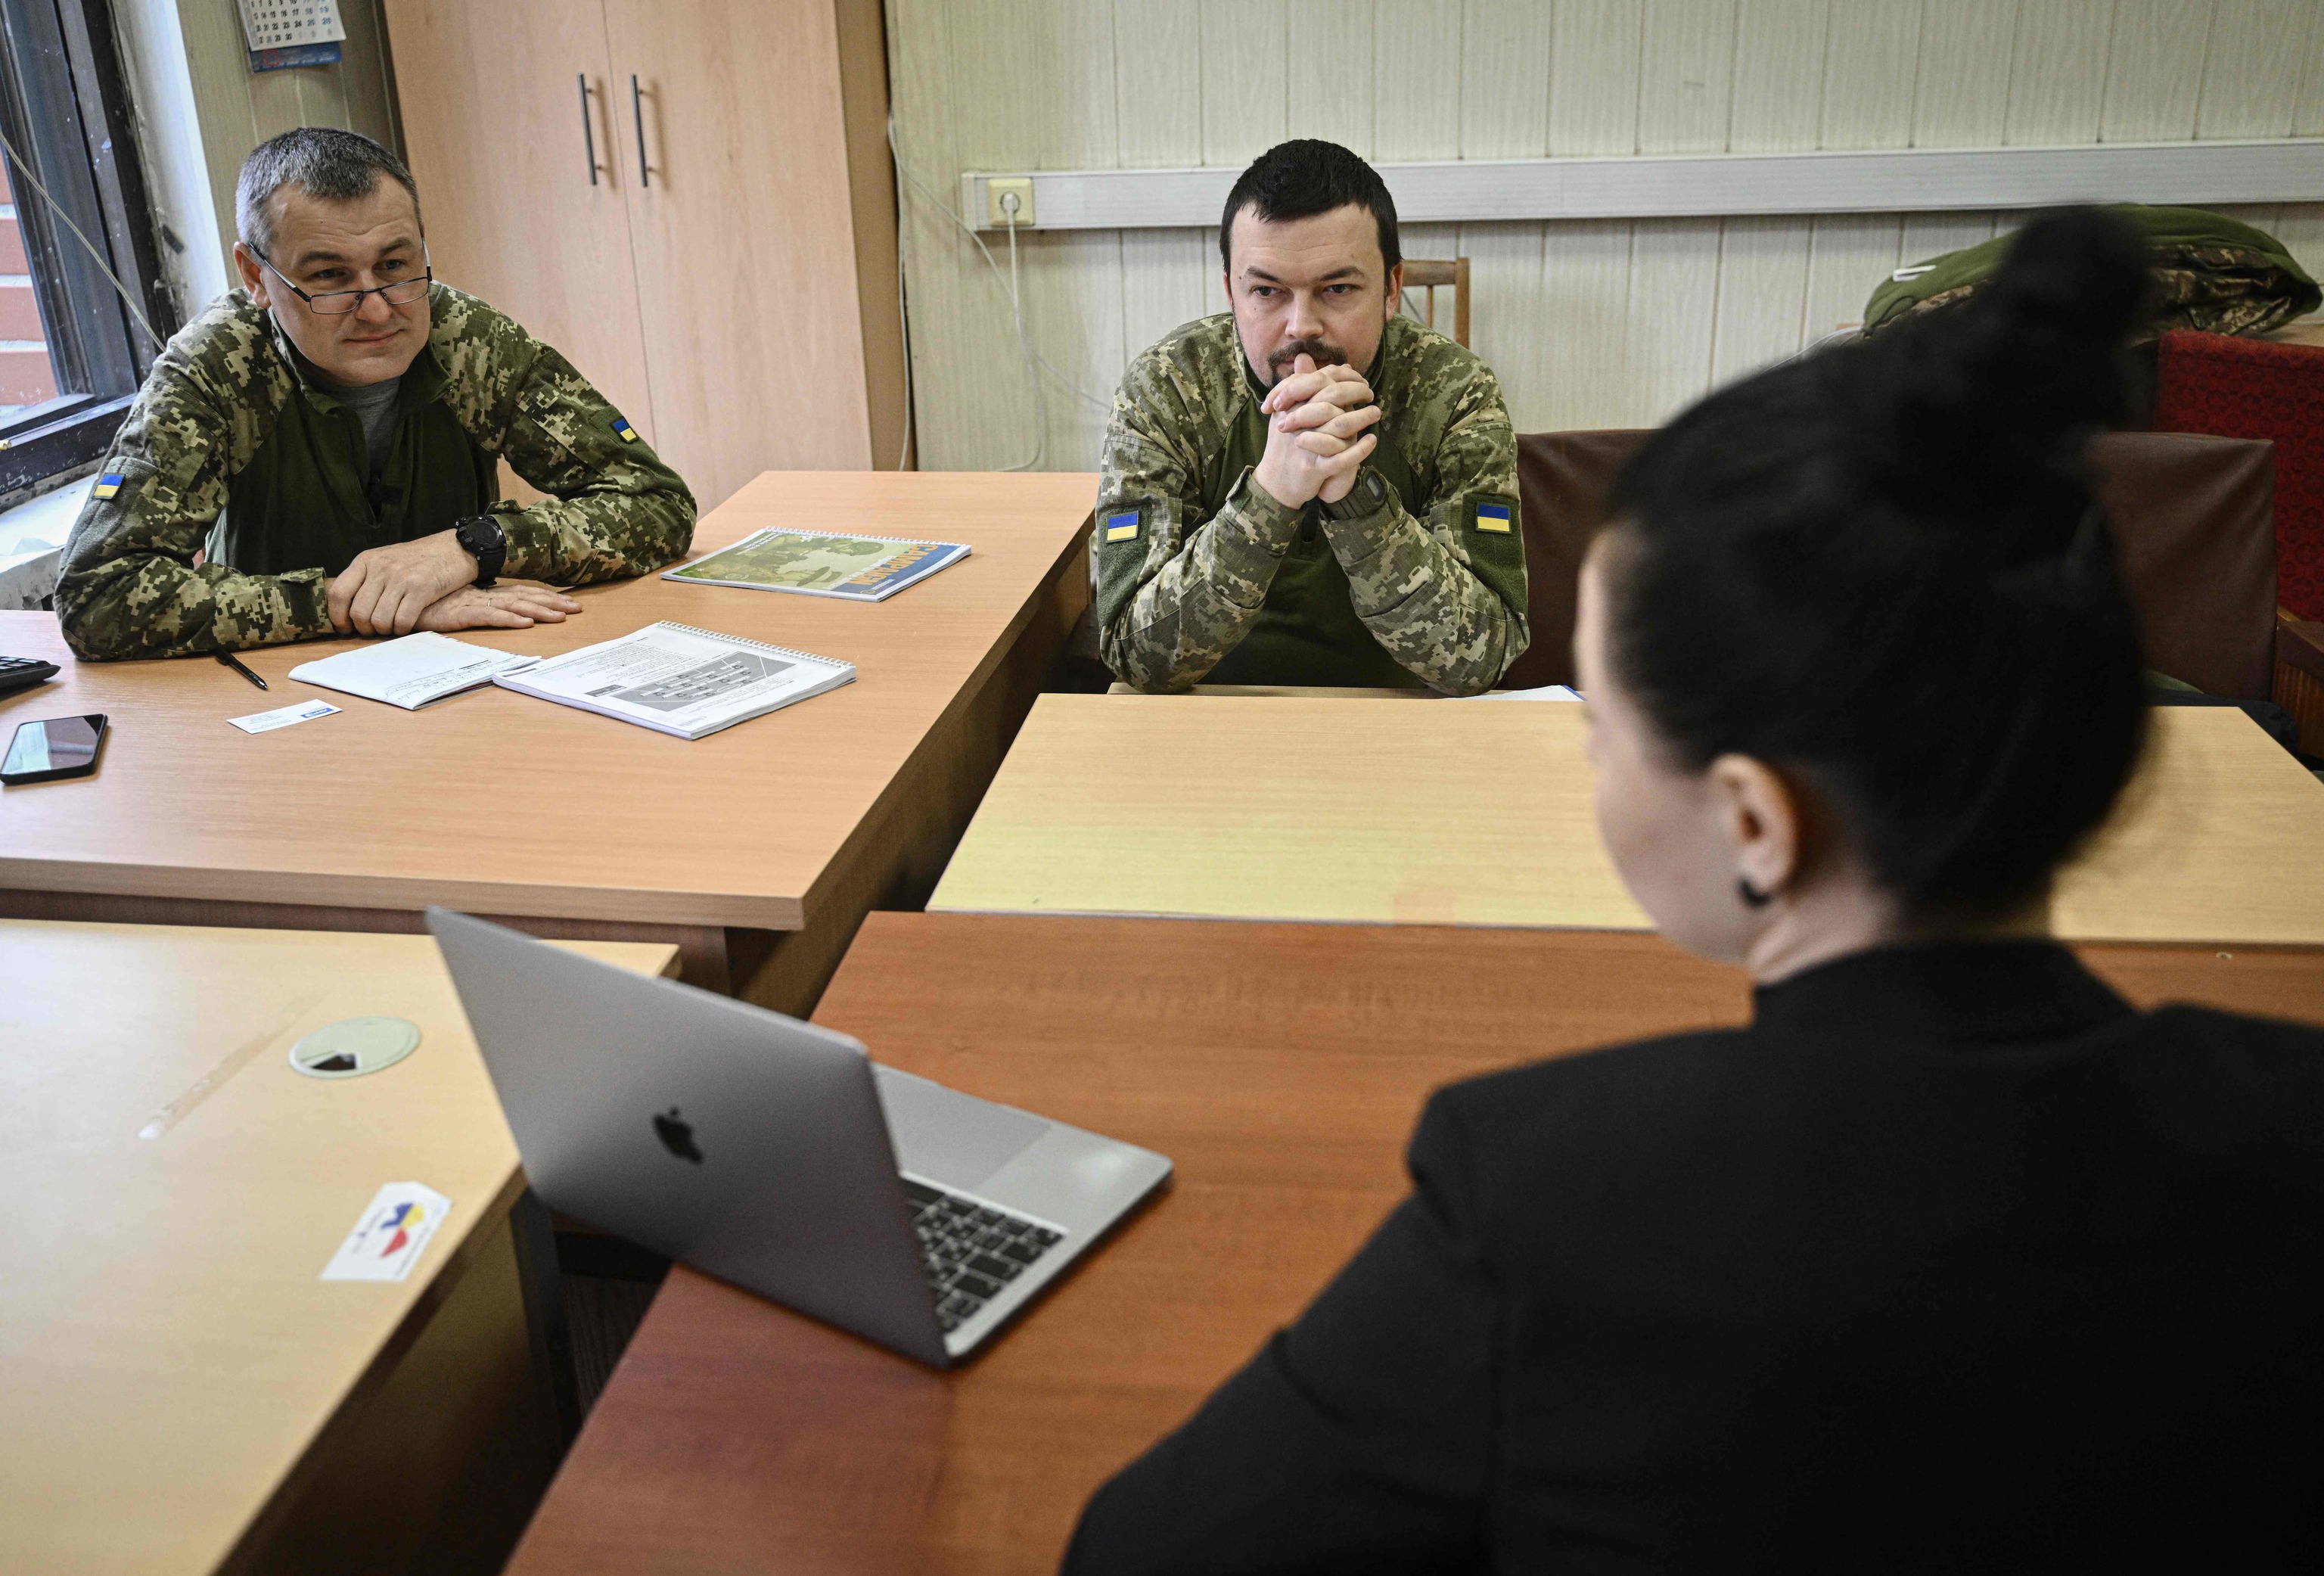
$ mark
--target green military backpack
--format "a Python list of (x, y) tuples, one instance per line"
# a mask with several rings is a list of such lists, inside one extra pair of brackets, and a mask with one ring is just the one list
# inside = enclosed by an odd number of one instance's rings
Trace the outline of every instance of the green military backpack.
[[(2200, 208), (2107, 205), (2144, 231), (2153, 253), (2159, 300), (2143, 338), (2151, 339), (2172, 328), (2190, 328), (2219, 334), (2259, 335), (2324, 306), (2324, 293), (2278, 240), (2253, 226)], [(1950, 303), (1972, 294), (1997, 266), (2015, 237), (2006, 235), (1896, 271), (1874, 291), (1866, 308), (1864, 331), (1868, 336), (1914, 313)]]

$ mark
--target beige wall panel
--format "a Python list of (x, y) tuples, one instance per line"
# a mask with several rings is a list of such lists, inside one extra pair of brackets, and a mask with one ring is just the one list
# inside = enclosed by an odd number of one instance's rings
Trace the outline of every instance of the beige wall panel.
[(1170, 168), (1197, 165), (1202, 161), (1202, 96), (1201, 10), (1199, 0), (1116, 0), (1113, 9), (1118, 162), (1123, 168)]
[(2098, 141), (2110, 143), (2184, 141), (2193, 136), (2212, 8), (2211, 0), (2116, 0)]
[(1388, 156), (1375, 152), (1375, 106), (1388, 87), (1375, 78), (1376, 0), (1287, 0), (1286, 17), (1287, 59), (1297, 61), (1296, 69), (1286, 69), (1287, 136), (1333, 141), (1368, 158)]
[(1643, 17), (1638, 0), (1560, 0), (1554, 12), (1549, 110), (1549, 152), (1552, 156), (1625, 155), (1637, 152), (1638, 115), (1637, 76), (1640, 68)]
[(1642, 426), (1662, 422), (1700, 397), (1709, 385), (1719, 277), (1720, 220), (1714, 218), (1638, 220), (1635, 231), (1625, 346), (1631, 391), (1624, 411), (1630, 422)]
[(1055, 370), (1043, 369), (1047, 454), (1073, 457), (1084, 468), (1092, 468), (1102, 442), (1111, 395), (1126, 363), (1120, 236), (1111, 231), (1034, 233), (1020, 238), (1021, 286), (1028, 329), (1034, 344)]
[(1816, 149), (1822, 106), (1823, 73), (1832, 0), (1742, 0), (1736, 17), (1732, 100), (1727, 147), (1731, 152), (1787, 152)]
[(2301, 136), (2324, 135), (2324, 19), (2311, 24), (2304, 65), (2301, 73), (2301, 92), (2292, 134)]
[(1802, 344), (1812, 229), (1810, 221), (1787, 216), (1732, 217), (1725, 220), (1720, 241), (1719, 294), (1711, 358), (1711, 381), (1714, 386), (1795, 353)]
[(1913, 145), (1923, 148), (2000, 145), (2008, 118), (2011, 87), (2011, 60), (2020, 18), (2020, 0), (1937, 0), (1923, 12), (1918, 56), (1907, 97), (1913, 107)]
[(1836, 0), (1827, 32), (1820, 144), (1829, 150), (1902, 147), (1912, 143), (1915, 60), (1922, 32), (1922, 0)]
[(1449, 159), (1461, 156), (1463, 51), (1462, 11), (1427, 0), (1378, 0), (1375, 27), (1374, 71), (1377, 103), (1371, 157), (1383, 161)]
[(1647, 0), (1642, 30), (1638, 101), (1638, 152), (1650, 154), (1725, 151), (1729, 141), (1738, 0)]
[(1496, 370), (1518, 432), (1545, 430), (1550, 418), (1548, 393), (1556, 374), (1554, 364), (1560, 336), (1542, 309), (1545, 223), (1517, 224), (1473, 224), (1462, 226), (1462, 249), (1471, 260), (1471, 347)]
[[(989, 277), (969, 238), (954, 220), (954, 176), (960, 169), (949, 76), (949, 8), (944, 0), (888, 0), (887, 31), (896, 143), (905, 172), (899, 234), (907, 280), (916, 443), (921, 468), (942, 469), (967, 462), (986, 469), (1022, 457), (1031, 446), (1003, 455), (1001, 429), (992, 421), (993, 384), (1021, 380), (1011, 336), (1005, 336)], [(967, 302), (973, 300), (982, 334), (972, 343)], [(1005, 345), (1009, 360), (994, 360)]]
[(1288, 32), (1286, 0), (1203, 0), (1201, 17), (1204, 165), (1240, 166), (1287, 136)]
[(1519, 401), (1544, 413), (1536, 429), (1552, 430), (1628, 425), (1637, 387), (1628, 364), (1626, 337), (1629, 316), (1633, 226), (1629, 221), (1590, 221), (1550, 224), (1546, 228), (1539, 313), (1541, 331), (1553, 340), (1556, 377), (1539, 408), (1520, 390)]
[(1120, 264), (1122, 336), (1127, 356), (1131, 358), (1176, 327), (1213, 310), (1205, 294), (1204, 284), (1220, 271), (1213, 229), (1122, 232)]
[(2301, 66), (2307, 59), (2319, 9), (2316, 0), (2218, 0), (2211, 28), (2195, 135), (2207, 139), (2277, 137), (2291, 134), (2301, 99)]
[(2010, 145), (2047, 146), (2083, 144), (2098, 141), (2115, 0), (2023, 0), (2012, 57), (2009, 112), (2004, 140)]
[(1900, 263), (1900, 222), (1892, 215), (1817, 216), (1812, 221), (1803, 339), (1811, 344), (1845, 327), (1859, 326), (1864, 307), (1874, 288)]
[(1462, 158), (1500, 159), (1547, 156), (1549, 149), (1548, 109), (1551, 88), (1554, 7), (1543, 0), (1466, 0), (1462, 14), (1462, 97), (1459, 107)]

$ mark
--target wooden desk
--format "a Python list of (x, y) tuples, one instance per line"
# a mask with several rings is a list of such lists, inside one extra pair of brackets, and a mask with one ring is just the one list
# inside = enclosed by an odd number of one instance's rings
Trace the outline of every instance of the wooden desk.
[[(1681, 955), (1655, 936), (1596, 933), (879, 914), (870, 917), (816, 1017), (862, 1038), (883, 1062), (1159, 1149), (1176, 1162), (1175, 1184), (965, 1370), (940, 1376), (701, 1276), (675, 1270), (585, 1427), (510, 1568), (522, 1576), (622, 1572), (1052, 1572), (1082, 1503), (1101, 1481), (1172, 1426), (1309, 1300), (1405, 1192), (1401, 1151), (1429, 1089), (1509, 1063), (1674, 1029), (1739, 1021), (1748, 1010), (1742, 976)], [(2140, 1003), (2172, 998), (2324, 1020), (2324, 953), (2105, 947), (2084, 956)]]
[[(515, 1149), (430, 937), (0, 921), (0, 1194), (8, 1200), (0, 1273), (0, 1567), (50, 1575), (265, 1570), (496, 1570), (557, 1460), (562, 1433), (529, 1328), (512, 1206), (523, 1187)], [(324, 1283), (317, 1277), (382, 1184), (418, 1180), (451, 1199), (451, 1212), (404, 1283)], [(323, 1082), (294, 1072), (286, 1053), (309, 1028), (369, 1012), (410, 1018), (425, 1037), (406, 1061), (364, 1078)], [(583, 943), (578, 949), (643, 972), (676, 969), (670, 947)]]
[[(213, 660), (74, 665), (49, 614), (0, 613), (0, 651), (60, 660), (60, 679), (0, 700), (0, 730), (29, 718), (101, 710), (114, 726), (95, 779), (0, 791), (0, 916), (416, 932), (423, 905), (438, 902), (554, 935), (675, 941), (685, 951), (687, 979), (796, 1011), (807, 1009), (863, 912), (877, 903), (917, 905), (934, 880), (1087, 596), (1084, 529), (1093, 476), (853, 473), (768, 474), (701, 521), (695, 548), (705, 551), (768, 525), (936, 537), (972, 543), (972, 557), (886, 602), (872, 604), (642, 579), (579, 591), (586, 612), (561, 625), (460, 637), (509, 650), (551, 654), (669, 619), (838, 657), (857, 664), (859, 680), (834, 694), (692, 743), (500, 690), (475, 691), (413, 714), (289, 680), (289, 669), (346, 644), (311, 642), (244, 655), (273, 687), (264, 694)], [(255, 737), (225, 720), (321, 696), (344, 714)]]
[[(927, 906), (936, 910), (1149, 915), (1378, 923), (1647, 928), (1598, 841), (1579, 707), (1552, 703), (1409, 705), (1351, 699), (1209, 701), (1201, 698), (1050, 695), (1037, 704)], [(2156, 748), (2108, 834), (2061, 880), (2052, 923), (2069, 939), (2324, 945), (2324, 788), (2232, 708), (2160, 708), (2153, 713)]]

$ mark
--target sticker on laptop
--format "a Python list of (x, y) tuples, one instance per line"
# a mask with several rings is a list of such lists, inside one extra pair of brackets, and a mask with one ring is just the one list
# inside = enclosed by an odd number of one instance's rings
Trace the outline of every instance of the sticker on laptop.
[(401, 1282), (407, 1278), (449, 1211), (450, 1199), (414, 1181), (383, 1184), (320, 1275), (324, 1281)]

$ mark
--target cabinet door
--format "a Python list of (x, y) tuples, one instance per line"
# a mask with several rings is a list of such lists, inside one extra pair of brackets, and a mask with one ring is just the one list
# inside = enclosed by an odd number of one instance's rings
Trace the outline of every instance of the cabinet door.
[(646, 351), (662, 434), (657, 445), (709, 510), (764, 469), (863, 469), (872, 464), (834, 0), (604, 0), (611, 55), (623, 124), (622, 148)]
[(658, 430), (650, 392), (624, 202), (635, 166), (624, 169), (615, 140), (628, 101), (612, 90), (602, 0), (385, 0), (403, 129), (437, 277), (493, 304), (562, 353), (653, 441)]

